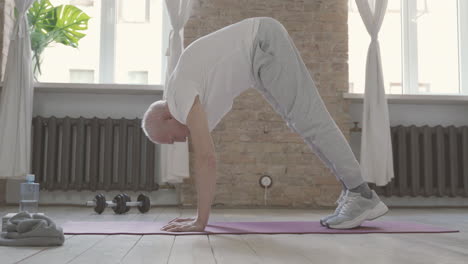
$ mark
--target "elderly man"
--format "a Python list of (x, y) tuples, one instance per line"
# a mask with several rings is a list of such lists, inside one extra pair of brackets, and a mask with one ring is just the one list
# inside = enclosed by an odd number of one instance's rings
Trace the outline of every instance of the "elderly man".
[(214, 195), (216, 178), (216, 157), (213, 143), (210, 133), (226, 113), (231, 109), (234, 98), (250, 87), (257, 89), (293, 131), (299, 134), (312, 150), (334, 174), (342, 184), (343, 189), (337, 202), (338, 206), (333, 214), (320, 219), (321, 224), (329, 228), (345, 229), (357, 227), (365, 220), (373, 220), (385, 214), (388, 208), (362, 178), (359, 165), (348, 143), (327, 110), (305, 65), (298, 51), (285, 28), (276, 20), (266, 17), (257, 17), (243, 20), (202, 37), (190, 44), (182, 54), (174, 71), (167, 82), (167, 91), (165, 100), (157, 101), (150, 106), (143, 116), (142, 127), (147, 137), (153, 142), (159, 144), (171, 144), (175, 142), (184, 142), (190, 134), (194, 155), (195, 180), (198, 202), (197, 216), (192, 218), (175, 218), (161, 229), (167, 231), (203, 231), (207, 224)]

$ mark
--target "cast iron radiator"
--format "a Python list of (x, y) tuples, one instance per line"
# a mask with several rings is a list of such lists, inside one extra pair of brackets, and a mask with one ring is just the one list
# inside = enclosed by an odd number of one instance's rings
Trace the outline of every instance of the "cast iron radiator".
[(456, 196), (468, 197), (468, 126), (458, 127), (450, 126), (446, 127), (438, 126), (433, 127), (425, 126), (420, 127), (414, 126), (400, 126), (391, 127), (394, 168), (394, 178), (385, 186), (375, 187), (377, 193), (386, 196), (436, 196), (440, 197), (445, 196), (455, 197)]
[(48, 190), (88, 190), (92, 191), (99, 190), (122, 190), (147, 191), (158, 190), (159, 186), (156, 180), (159, 176), (158, 165), (159, 145), (152, 143), (145, 135), (141, 128), (141, 119), (122, 119), (76, 118), (67, 117), (63, 118), (35, 116), (32, 122), (32, 133), (31, 168), (42, 188)]

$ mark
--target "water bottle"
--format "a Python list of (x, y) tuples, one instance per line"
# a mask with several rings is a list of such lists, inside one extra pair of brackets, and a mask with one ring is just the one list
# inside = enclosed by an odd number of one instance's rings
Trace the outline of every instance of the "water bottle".
[(38, 208), (39, 192), (39, 183), (35, 183), (35, 175), (33, 174), (27, 174), (26, 177), (26, 182), (20, 184), (20, 195), (19, 210), (22, 211), (26, 211), (30, 213), (37, 213)]

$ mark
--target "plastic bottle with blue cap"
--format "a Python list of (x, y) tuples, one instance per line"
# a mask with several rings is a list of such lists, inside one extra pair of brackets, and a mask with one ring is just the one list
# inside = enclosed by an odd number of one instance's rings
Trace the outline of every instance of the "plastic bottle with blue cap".
[(20, 192), (19, 211), (26, 211), (30, 213), (37, 213), (38, 209), (39, 193), (39, 183), (35, 183), (35, 175), (33, 174), (27, 174), (26, 177), (26, 182), (21, 183), (20, 186)]

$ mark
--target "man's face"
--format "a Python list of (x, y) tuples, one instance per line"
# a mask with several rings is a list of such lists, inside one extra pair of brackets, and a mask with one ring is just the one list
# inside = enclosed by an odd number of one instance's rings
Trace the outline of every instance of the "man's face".
[(161, 100), (152, 104), (145, 113), (144, 118), (142, 121), (142, 125), (148, 137), (153, 143), (160, 144), (172, 144), (175, 142), (185, 142), (190, 133), (186, 125), (183, 124), (176, 120), (170, 113), (166, 101)]
[(161, 134), (158, 138), (158, 142), (161, 144), (172, 144), (175, 142), (185, 142), (190, 133), (189, 134), (189, 129), (184, 125), (179, 122), (175, 119), (171, 117), (171, 118), (164, 120), (165, 124), (165, 128)]

